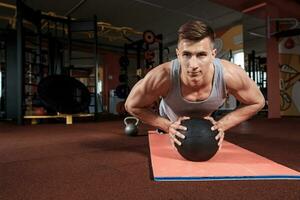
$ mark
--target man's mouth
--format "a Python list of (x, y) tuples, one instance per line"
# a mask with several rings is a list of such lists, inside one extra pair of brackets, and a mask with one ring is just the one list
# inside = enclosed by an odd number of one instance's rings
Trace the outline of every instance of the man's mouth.
[(188, 74), (192, 77), (199, 76), (200, 72), (188, 72)]

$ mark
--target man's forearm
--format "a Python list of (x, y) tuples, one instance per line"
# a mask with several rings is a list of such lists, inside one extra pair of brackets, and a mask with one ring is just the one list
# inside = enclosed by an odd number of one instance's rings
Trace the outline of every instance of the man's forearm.
[(233, 127), (250, 118), (254, 115), (260, 110), (261, 110), (262, 106), (261, 104), (255, 104), (251, 105), (248, 105), (242, 106), (237, 109), (234, 111), (229, 113), (216, 122), (218, 123), (218, 127), (222, 128), (223, 131), (225, 131)]
[(145, 123), (154, 127), (156, 127), (168, 132), (168, 129), (171, 123), (169, 120), (162, 117), (155, 113), (151, 110), (147, 108), (132, 108), (128, 109), (128, 111), (129, 113), (138, 118)]

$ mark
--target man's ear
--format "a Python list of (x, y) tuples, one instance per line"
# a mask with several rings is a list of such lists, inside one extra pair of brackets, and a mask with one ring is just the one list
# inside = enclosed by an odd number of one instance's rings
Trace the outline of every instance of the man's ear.
[(217, 51), (217, 49), (215, 47), (212, 51), (212, 56), (215, 57), (216, 57)]
[(178, 58), (179, 56), (179, 50), (180, 49), (176, 48), (176, 54)]

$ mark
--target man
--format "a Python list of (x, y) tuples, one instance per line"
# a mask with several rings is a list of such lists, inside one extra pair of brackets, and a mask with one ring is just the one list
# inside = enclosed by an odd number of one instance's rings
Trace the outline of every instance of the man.
[[(200, 21), (191, 21), (181, 26), (178, 32), (178, 45), (176, 50), (177, 58), (173, 61), (161, 64), (152, 70), (134, 86), (129, 95), (125, 104), (126, 110), (133, 115), (137, 117), (145, 123), (159, 128), (169, 134), (172, 142), (181, 145), (181, 143), (176, 139), (175, 135), (181, 138), (185, 136), (177, 131), (187, 129), (181, 125), (181, 121), (190, 117), (203, 117), (213, 122), (212, 130), (218, 130), (217, 140), (219, 139), (219, 146), (221, 147), (225, 131), (248, 119), (262, 109), (265, 103), (264, 98), (257, 86), (247, 75), (242, 68), (225, 60), (215, 58), (216, 54), (216, 49), (214, 49), (214, 40), (215, 34), (211, 27)], [(226, 115), (216, 122), (210, 115), (219, 108), (224, 102), (228, 94), (232, 94), (241, 104), (237, 109)], [(150, 108), (153, 103), (159, 99), (161, 98), (159, 110), (159, 115), (153, 112)]]

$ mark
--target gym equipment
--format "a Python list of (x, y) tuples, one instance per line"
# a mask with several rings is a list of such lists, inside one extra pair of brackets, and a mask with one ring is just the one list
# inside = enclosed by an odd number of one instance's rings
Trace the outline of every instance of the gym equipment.
[[(143, 37), (137, 41), (133, 41), (132, 40), (130, 44), (124, 44), (124, 56), (126, 57), (131, 50), (136, 52), (136, 69), (137, 73), (135, 77), (138, 80), (144, 77), (147, 70), (154, 67), (154, 61), (155, 53), (150, 49), (155, 49), (158, 53), (158, 59), (155, 60), (158, 61), (158, 65), (163, 63), (163, 44), (162, 42), (163, 38), (162, 34), (157, 34), (159, 35), (154, 34), (154, 32), (149, 30), (147, 30), (143, 32)], [(127, 69), (126, 67), (122, 67), (121, 60), (119, 60), (121, 68), (121, 73), (127, 73)], [(157, 46), (150, 46), (152, 45), (159, 45)]]
[(145, 60), (149, 60), (152, 61), (153, 60), (155, 56), (155, 52), (151, 50), (147, 50), (146, 52), (145, 50), (144, 56)]
[(129, 61), (128, 57), (124, 56), (121, 56), (119, 60), (119, 62), (120, 66), (125, 68), (129, 66)]
[(149, 44), (153, 44), (155, 41), (156, 37), (153, 31), (147, 30), (143, 32), (143, 39), (145, 43)]
[[(64, 66), (66, 67), (62, 71), (62, 73), (69, 74), (74, 71), (83, 69), (91, 71), (96, 75), (92, 76), (86, 76), (80, 78), (87, 84), (90, 91), (89, 97), (87, 98), (92, 100), (87, 110), (91, 113), (95, 113), (95, 121), (100, 110), (103, 110), (101, 100), (101, 98), (98, 93), (100, 91), (98, 90), (99, 84), (98, 79), (99, 73), (98, 69), (99, 65), (99, 43), (98, 36), (99, 30), (97, 24), (98, 19), (95, 14), (92, 18), (78, 19), (74, 20), (69, 17), (66, 26), (68, 30), (66, 35), (68, 39), (67, 42), (68, 51)], [(75, 48), (77, 44), (88, 45), (90, 49), (90, 53), (77, 54), (80, 52), (85, 52), (81, 50)], [(69, 70), (69, 72), (64, 72), (64, 70)], [(85, 90), (86, 92), (89, 90)], [(70, 65), (67, 67), (65, 66)]]
[(256, 82), (262, 92), (267, 90), (267, 75), (266, 68), (267, 60), (265, 57), (257, 56), (256, 57), (256, 53), (254, 50), (250, 53), (252, 54), (248, 54), (248, 60), (245, 64), (245, 68), (248, 73), (249, 77), (254, 81)]
[(33, 107), (32, 111), (33, 109), (33, 114), (36, 115), (44, 115), (48, 112), (42, 107)]
[(213, 157), (219, 149), (218, 142), (215, 138), (219, 131), (212, 131), (211, 128), (213, 125), (209, 120), (192, 118), (192, 119), (183, 120), (181, 123), (183, 126), (187, 127), (187, 131), (178, 130), (185, 135), (185, 139), (183, 139), (176, 137), (182, 144), (180, 146), (175, 143), (175, 145), (179, 153), (186, 159), (192, 161), (206, 161)]
[[(48, 104), (47, 111), (50, 111), (49, 107), (55, 107), (56, 112), (72, 113), (76, 113), (83, 109), (84, 99), (89, 99), (90, 95), (95, 100), (98, 96), (98, 59), (98, 35), (97, 17), (95, 16), (91, 19), (75, 19), (68, 17), (55, 15), (31, 8), (22, 1), (16, 1), (16, 10), (23, 14), (17, 16), (16, 21), (21, 22), (16, 24), (16, 28), (19, 32), (16, 36), (21, 45), (17, 46), (16, 53), (17, 60), (22, 61), (18, 63), (18, 69), (23, 69), (27, 73), (22, 73), (23, 70), (17, 70), (19, 74), (15, 74), (15, 77), (21, 77), (19, 82), (14, 82), (17, 93), (14, 98), (19, 98), (23, 101), (17, 101), (16, 110), (16, 117), (19, 124), (22, 124), (23, 114), (27, 115), (34, 113), (33, 107), (36, 106), (34, 101), (37, 94), (36, 90), (40, 80), (49, 75), (58, 74), (72, 74), (73, 70), (77, 70), (81, 66), (94, 72), (95, 76), (81, 77), (86, 82), (88, 82), (88, 87), (92, 94), (83, 91), (82, 87), (71, 87), (74, 89), (73, 100), (76, 104), (69, 104), (67, 110), (60, 105), (54, 105), (53, 96), (49, 100), (47, 92), (41, 93), (40, 96), (47, 96), (43, 103)], [(76, 48), (79, 44), (84, 46), (84, 44), (88, 45), (91, 51), (88, 53), (90, 56), (81, 57), (79, 52), (86, 53)], [(98, 113), (99, 108), (97, 100), (88, 106), (94, 113)], [(35, 32), (27, 31), (28, 25)], [(63, 90), (61, 85), (58, 84), (59, 87), (54, 90)], [(69, 102), (65, 98), (66, 106)], [(63, 97), (54, 97), (64, 99), (64, 93)], [(79, 96), (76, 92), (81, 93)], [(22, 87), (19, 91), (18, 87)]]
[(90, 103), (90, 93), (87, 87), (82, 83), (73, 77), (69, 77), (64, 75), (52, 75), (42, 79), (38, 85), (38, 94), (41, 100), (46, 107), (52, 109), (56, 112), (67, 114), (74, 114), (78, 113), (83, 112), (89, 107)]
[(119, 77), (119, 82), (122, 83), (126, 83), (128, 80), (128, 75), (126, 74), (120, 74)]
[[(127, 117), (124, 120), (124, 124), (126, 125), (125, 130), (124, 129), (126, 135), (131, 136), (136, 136), (138, 133), (138, 127), (139, 119), (135, 117), (131, 116)], [(131, 120), (135, 121), (135, 123), (129, 122), (127, 121)]]
[(129, 94), (130, 90), (129, 86), (125, 83), (126, 84), (121, 84), (117, 86), (115, 92), (116, 96), (122, 99), (126, 99)]

